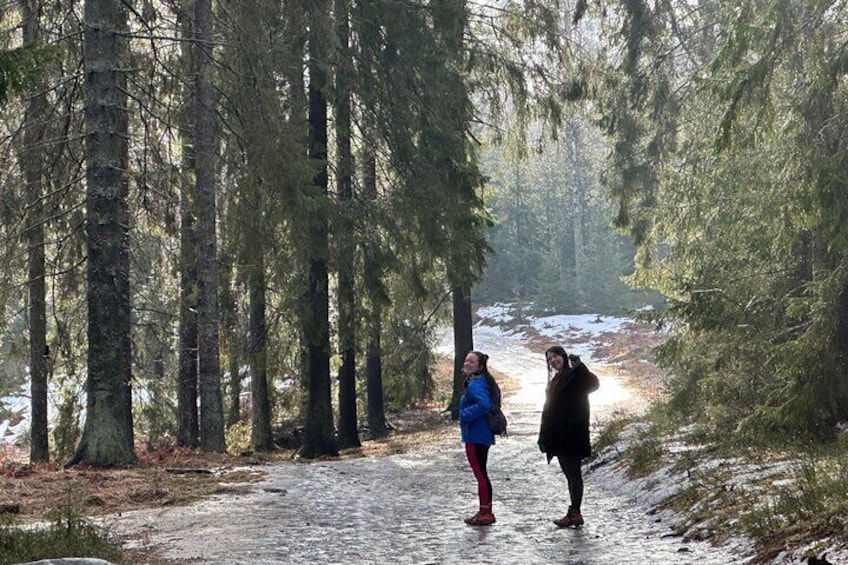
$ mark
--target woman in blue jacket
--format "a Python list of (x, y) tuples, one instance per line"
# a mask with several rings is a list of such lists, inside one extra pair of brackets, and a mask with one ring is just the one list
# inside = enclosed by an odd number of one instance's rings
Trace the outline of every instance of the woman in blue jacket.
[(465, 391), (461, 397), (459, 417), (462, 441), (465, 445), (466, 454), (470, 465), (478, 484), (479, 512), (465, 520), (466, 524), (477, 526), (485, 526), (493, 524), (496, 520), (492, 510), (492, 487), (487, 471), (487, 460), (489, 449), (495, 442), (494, 435), (488, 428), (486, 414), (492, 409), (493, 405), (489, 391), (489, 381), (494, 381), (487, 368), (488, 356), (478, 351), (472, 351), (465, 358), (462, 371), (466, 376), (463, 386)]

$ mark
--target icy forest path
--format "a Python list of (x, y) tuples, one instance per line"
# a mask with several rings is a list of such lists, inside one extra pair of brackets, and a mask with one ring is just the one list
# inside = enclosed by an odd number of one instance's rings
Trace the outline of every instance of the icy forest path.
[[(286, 564), (377, 563), (456, 564), (462, 563), (638, 565), (726, 564), (735, 562), (733, 556), (706, 543), (686, 543), (670, 534), (668, 525), (655, 522), (620, 485), (597, 484), (591, 471), (585, 475), (586, 491), (583, 508), (587, 523), (582, 529), (557, 530), (551, 520), (562, 515), (568, 503), (566, 483), (555, 461), (549, 466), (535, 444), (546, 379), (543, 358), (509, 336), (479, 326), (475, 330), (475, 347), (490, 354), (492, 366), (520, 381), (521, 389), (505, 399), (505, 410), (510, 422), (510, 436), (499, 440), (490, 453), (489, 464), (497, 524), (477, 529), (464, 524), (462, 519), (476, 510), (476, 487), (456, 431), (434, 447), (381, 458), (365, 458), (311, 463), (281, 463), (266, 467), (267, 477), (247, 494), (221, 495), (193, 505), (127, 513), (115, 519), (114, 528), (137, 543), (157, 546), (165, 557), (211, 564)], [(614, 373), (599, 371), (601, 389), (591, 397), (594, 420), (603, 418), (617, 406), (633, 400)]]

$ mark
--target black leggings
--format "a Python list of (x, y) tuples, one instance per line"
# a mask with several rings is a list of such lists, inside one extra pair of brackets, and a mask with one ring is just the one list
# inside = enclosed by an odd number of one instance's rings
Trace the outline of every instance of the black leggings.
[(487, 458), (490, 446), (472, 443), (466, 443), (466, 454), (471, 467), (478, 484), (478, 493), (480, 510), (486, 512), (491, 512), (492, 506), (492, 486), (487, 473)]
[(561, 468), (567, 480), (572, 510), (579, 513), (582, 501), (584, 486), (582, 477), (581, 458), (562, 455), (557, 456)]

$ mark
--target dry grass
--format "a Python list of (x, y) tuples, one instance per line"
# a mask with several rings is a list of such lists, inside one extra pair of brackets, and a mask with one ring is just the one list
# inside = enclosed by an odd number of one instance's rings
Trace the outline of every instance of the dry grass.
[(70, 505), (89, 517), (149, 507), (155, 507), (186, 503), (217, 492), (230, 486), (258, 480), (262, 474), (259, 460), (222, 454), (210, 454), (181, 449), (153, 453), (142, 453), (138, 464), (126, 468), (104, 469), (82, 466), (63, 468), (55, 464), (31, 465), (9, 460), (0, 465), (0, 503), (12, 503), (19, 506), (19, 516), (25, 521), (42, 520), (49, 510)]

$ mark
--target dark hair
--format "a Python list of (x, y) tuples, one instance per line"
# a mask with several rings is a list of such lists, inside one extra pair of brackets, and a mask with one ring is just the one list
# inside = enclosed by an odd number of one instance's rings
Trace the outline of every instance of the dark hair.
[(568, 355), (566, 351), (562, 346), (558, 345), (553, 345), (548, 348), (545, 352), (546, 358), (548, 353), (554, 353), (562, 357), (567, 360), (568, 359)]
[(551, 366), (547, 361), (547, 357), (549, 353), (555, 354), (563, 358), (564, 361), (563, 370), (566, 370), (569, 366), (569, 362), (568, 355), (566, 351), (562, 346), (558, 345), (554, 345), (549, 347), (545, 352), (545, 356), (548, 370), (549, 377), (550, 379), (550, 374), (553, 370)]
[(468, 353), (476, 355), (478, 360), (479, 368), (476, 374), (480, 374), (484, 376), (490, 388), (490, 390), (496, 388), (500, 390), (495, 379), (488, 370), (487, 362), (490, 357), (486, 354), (476, 350), (473, 350)]
[(480, 373), (488, 375), (489, 373), (487, 363), (489, 356), (477, 350), (473, 350), (468, 353), (473, 354), (477, 357), (478, 361), (479, 368), (478, 373)]

